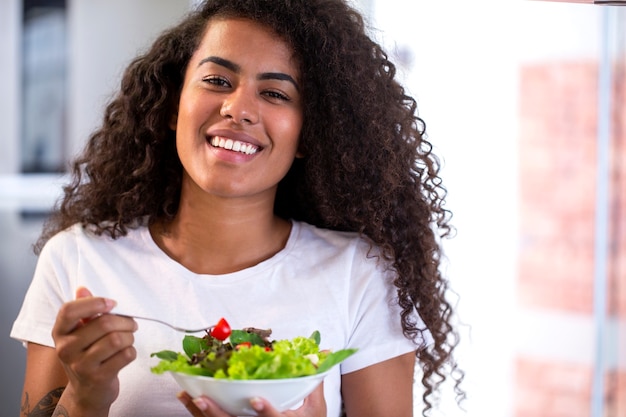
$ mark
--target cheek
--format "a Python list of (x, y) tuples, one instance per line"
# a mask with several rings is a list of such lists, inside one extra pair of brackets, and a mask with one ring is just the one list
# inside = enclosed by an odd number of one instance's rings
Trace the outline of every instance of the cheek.
[(301, 133), (302, 125), (302, 117), (299, 115), (290, 115), (289, 117), (285, 117), (281, 118), (275, 123), (276, 131), (280, 133), (285, 139), (285, 144), (295, 149), (298, 147), (299, 138)]
[(201, 92), (190, 89), (182, 92), (176, 115), (178, 128), (184, 125), (193, 125), (199, 123), (204, 123), (211, 117), (219, 114), (222, 102)]

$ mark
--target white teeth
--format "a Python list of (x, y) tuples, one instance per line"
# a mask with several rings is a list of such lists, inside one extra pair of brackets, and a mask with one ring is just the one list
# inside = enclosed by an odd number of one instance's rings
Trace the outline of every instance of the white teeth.
[(250, 155), (254, 154), (258, 151), (258, 147), (254, 146), (254, 145), (230, 139), (225, 139), (220, 137), (214, 136), (210, 142), (212, 146), (218, 147)]

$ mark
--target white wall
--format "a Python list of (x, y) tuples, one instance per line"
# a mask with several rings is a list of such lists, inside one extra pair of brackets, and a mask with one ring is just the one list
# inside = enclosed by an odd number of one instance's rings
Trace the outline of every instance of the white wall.
[[(147, 47), (158, 32), (175, 23), (189, 10), (190, 0), (68, 0), (69, 54), (69, 77), (68, 154), (73, 155), (81, 148), (90, 132), (99, 124), (105, 102), (119, 83), (119, 78), (124, 67), (138, 52)], [(20, 63), (22, 0), (0, 0), (0, 108), (0, 175), (17, 173), (20, 168)]]
[(0, 0), (0, 135), (0, 175), (15, 172), (19, 169), (19, 148), (16, 139), (19, 134), (19, 88), (20, 84), (19, 71), (19, 59), (18, 50), (21, 40), (20, 36), (21, 24), (21, 1), (15, 0)]
[[(419, 115), (426, 120), (427, 133), (444, 163), (442, 177), (449, 192), (448, 207), (454, 212), (453, 223), (459, 231), (454, 239), (444, 242), (448, 260), (445, 272), (458, 296), (458, 312), (462, 340), (458, 353), (462, 368), (467, 372), (464, 386), (468, 395), (464, 411), (456, 407), (449, 389), (441, 406), (432, 416), (479, 417), (510, 417), (514, 415), (513, 359), (519, 353), (530, 353), (544, 357), (558, 357), (587, 362), (593, 357), (594, 328), (590, 318), (520, 310), (515, 301), (516, 263), (518, 236), (518, 205), (517, 154), (518, 124), (518, 72), (520, 63), (539, 60), (599, 56), (599, 6), (524, 0), (463, 0), (437, 1), (375, 0), (372, 24), (379, 30), (378, 35), (390, 52), (403, 62), (400, 71), (411, 93), (417, 99)], [(416, 416), (421, 408), (420, 398), (416, 398)]]
[(189, 9), (189, 0), (70, 0), (69, 9), (70, 45), (70, 77), (68, 146), (70, 154), (74, 154), (81, 148), (90, 132), (99, 125), (105, 103), (117, 88), (123, 69), (137, 53), (146, 49), (159, 32), (177, 22)]
[[(467, 415), (456, 407), (450, 386), (446, 387), (441, 407), (433, 416), (511, 416), (512, 396), (511, 392), (513, 347), (510, 341), (511, 321), (514, 311), (515, 254), (517, 219), (516, 141), (517, 123), (516, 116), (517, 86), (516, 67), (511, 49), (515, 14), (510, 4), (502, 1), (417, 1), (409, 4), (402, 0), (377, 0), (374, 25), (385, 33), (379, 34), (391, 52), (396, 49), (405, 62), (400, 70), (411, 93), (418, 103), (418, 113), (425, 120), (427, 135), (443, 163), (442, 177), (449, 193), (447, 206), (454, 214), (452, 221), (457, 230), (457, 236), (444, 242), (447, 259), (445, 273), (459, 296), (457, 305), (462, 342), (457, 354), (461, 367), (466, 373), (464, 388), (468, 392)], [(416, 398), (416, 416), (422, 406), (420, 398)]]

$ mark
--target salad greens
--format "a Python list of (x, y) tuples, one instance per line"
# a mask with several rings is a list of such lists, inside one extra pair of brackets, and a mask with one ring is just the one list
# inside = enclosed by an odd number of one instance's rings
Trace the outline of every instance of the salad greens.
[(319, 349), (321, 335), (317, 330), (309, 337), (299, 336), (289, 340), (269, 341), (271, 331), (251, 328), (240, 330), (232, 330), (228, 338), (220, 340), (209, 333), (202, 337), (186, 335), (182, 343), (184, 353), (168, 350), (152, 353), (150, 357), (157, 357), (161, 361), (150, 370), (157, 375), (169, 371), (227, 379), (245, 380), (256, 379), (276, 379), (300, 377), (325, 372), (348, 357), (355, 353), (357, 349), (345, 349), (334, 352)]

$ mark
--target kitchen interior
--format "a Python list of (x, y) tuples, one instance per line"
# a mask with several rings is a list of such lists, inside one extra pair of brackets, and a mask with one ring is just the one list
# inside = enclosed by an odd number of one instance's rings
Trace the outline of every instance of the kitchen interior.
[[(367, 17), (371, 30), (398, 64), (398, 74), (417, 101), (419, 114), (426, 121), (427, 133), (443, 163), (442, 174), (457, 235), (443, 243), (446, 255), (445, 274), (449, 278), (461, 337), (457, 358), (466, 375), (464, 385), (468, 397), (459, 409), (449, 388), (432, 416), (555, 417), (618, 417), (626, 415), (626, 160), (626, 6), (594, 4), (590, 1), (492, 0), (452, 1), (352, 0)], [(61, 193), (67, 161), (79, 151), (91, 131), (98, 125), (102, 108), (116, 87), (123, 67), (162, 30), (182, 17), (197, 1), (181, 0), (0, 0), (0, 48), (4, 65), (0, 66), (0, 284), (0, 345), (3, 386), (0, 397), (8, 416), (19, 412), (26, 349), (8, 335), (37, 262), (32, 247), (50, 210)]]

